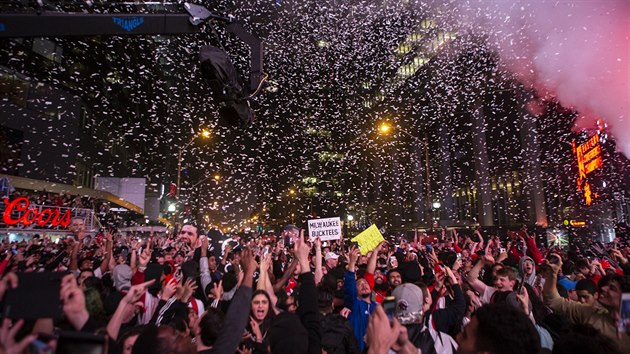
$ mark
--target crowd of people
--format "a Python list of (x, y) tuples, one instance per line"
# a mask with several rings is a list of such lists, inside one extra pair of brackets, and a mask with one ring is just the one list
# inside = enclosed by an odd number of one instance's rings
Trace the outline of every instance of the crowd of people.
[(172, 237), (147, 237), (125, 236), (105, 232), (93, 238), (85, 237), (81, 219), (73, 219), (69, 236), (57, 243), (37, 236), (21, 243), (2, 241), (0, 298), (20, 287), (21, 276), (27, 272), (62, 272), (59, 288), (62, 315), (59, 319), (41, 318), (24, 320), (4, 317), (0, 331), (0, 353), (47, 353), (59, 349), (68, 331), (93, 336), (92, 343), (108, 353), (231, 353), (326, 353), (330, 354), (353, 353), (630, 353), (630, 336), (622, 328), (621, 293), (630, 291), (630, 247), (620, 236), (611, 244), (592, 243), (587, 250), (566, 252), (562, 249), (542, 249), (526, 231), (509, 232), (505, 238), (476, 231), (466, 235), (444, 230), (435, 239), (419, 233), (411, 239), (395, 236), (367, 251), (346, 239), (332, 240), (306, 239), (302, 230), (290, 224), (276, 235), (253, 237), (234, 235), (226, 238), (214, 231), (205, 234), (194, 225), (186, 224)]

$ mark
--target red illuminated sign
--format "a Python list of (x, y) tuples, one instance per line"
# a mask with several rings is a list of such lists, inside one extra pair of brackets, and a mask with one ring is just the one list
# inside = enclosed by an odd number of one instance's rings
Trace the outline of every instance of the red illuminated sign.
[[(3, 221), (8, 225), (15, 225), (19, 224), (27, 226), (35, 223), (39, 226), (44, 226), (48, 225), (53, 227), (58, 226), (66, 227), (70, 224), (71, 218), (70, 210), (66, 210), (62, 215), (60, 209), (52, 207), (50, 208), (29, 208), (30, 204), (29, 200), (23, 196), (11, 201), (6, 197), (4, 201), (6, 208), (3, 214)], [(13, 218), (12, 213), (17, 212), (22, 214), (17, 218)]]
[(586, 179), (589, 174), (603, 166), (602, 153), (599, 134), (595, 134), (586, 142), (576, 147), (575, 141), (573, 141), (573, 150), (576, 155), (578, 166), (579, 176), (577, 180), (577, 186), (578, 190), (583, 192), (586, 204), (591, 205), (594, 199), (598, 197), (597, 193), (593, 193), (590, 185)]

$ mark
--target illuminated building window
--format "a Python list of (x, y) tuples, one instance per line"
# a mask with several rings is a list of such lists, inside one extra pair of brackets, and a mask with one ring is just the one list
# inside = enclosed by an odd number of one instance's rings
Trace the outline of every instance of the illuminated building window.
[(425, 19), (421, 21), (420, 26), (420, 27), (424, 29), (428, 29), (436, 27), (436, 23), (434, 19)]
[(307, 187), (303, 188), (303, 194), (309, 197), (317, 196), (319, 191), (318, 192), (318, 188), (313, 186), (314, 187)]
[(324, 40), (319, 40), (317, 43), (318, 47), (323, 48), (327, 48), (331, 45), (330, 44), (328, 41)]
[(318, 136), (323, 137), (330, 137), (331, 135), (331, 131), (323, 129), (319, 129), (312, 127), (308, 127), (305, 129), (305, 133), (308, 135)]
[(304, 177), (302, 180), (303, 183), (306, 184), (312, 184), (317, 183), (318, 179), (315, 177)]
[(323, 152), (319, 154), (319, 160), (322, 161), (341, 160), (343, 159), (344, 155), (340, 153)]
[(404, 55), (410, 52), (412, 48), (412, 45), (408, 43), (401, 43), (396, 50), (396, 53), (399, 55)]
[(414, 33), (409, 34), (406, 40), (408, 42), (418, 42), (424, 38), (424, 34), (414, 32)]

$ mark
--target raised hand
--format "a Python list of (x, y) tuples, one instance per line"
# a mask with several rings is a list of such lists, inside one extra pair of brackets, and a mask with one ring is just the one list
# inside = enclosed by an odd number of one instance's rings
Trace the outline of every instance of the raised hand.
[(6, 290), (10, 289), (15, 288), (18, 286), (18, 278), (16, 274), (11, 272), (11, 273), (6, 274), (0, 281), (0, 300), (2, 300), (6, 291)]
[(155, 279), (139, 284), (133, 285), (129, 290), (123, 299), (128, 304), (135, 304), (153, 283), (155, 283)]
[(360, 255), (359, 247), (353, 246), (351, 247), (350, 247), (348, 256), (349, 260), (349, 265), (352, 265), (351, 269), (348, 270), (353, 271), (354, 271), (354, 266), (356, 263)]
[(271, 255), (269, 252), (268, 254), (262, 257), (260, 264), (260, 272), (263, 273), (267, 273), (271, 266)]
[(519, 292), (515, 292), (517, 298), (522, 310), (523, 310), (525, 314), (529, 315), (529, 295), (527, 289), (523, 286), (521, 289), (520, 294)]
[(263, 337), (262, 332), (258, 323), (254, 318), (250, 316), (250, 326), (255, 337), (255, 341), (259, 343), (262, 343)]
[(222, 284), (222, 280), (217, 283), (215, 282), (211, 291), (211, 295), (212, 295), (214, 299), (221, 300), (224, 293), (223, 287)]
[(306, 266), (306, 270), (310, 270), (308, 263), (308, 255), (310, 251), (310, 247), (306, 243), (303, 237), (304, 231), (303, 228), (300, 232), (300, 237), (295, 241), (294, 246), (294, 253), (299, 262), (302, 267), (303, 272), (304, 270), (304, 266)]
[(177, 291), (178, 284), (177, 281), (170, 280), (172, 281), (167, 282), (163, 285), (161, 297), (161, 299), (166, 301), (172, 297)]
[(5, 354), (18, 354), (23, 352), (38, 336), (31, 334), (23, 338), (21, 341), (17, 342), (15, 341), (15, 337), (17, 333), (23, 325), (24, 321), (22, 320), (17, 321), (12, 327), (11, 324), (11, 320), (6, 318), (2, 320), (2, 325), (0, 328), (0, 353)]
[(89, 319), (89, 314), (86, 308), (84, 294), (82, 290), (78, 285), (73, 274), (68, 274), (63, 278), (61, 284), (60, 297), (63, 303), (63, 311), (66, 317), (76, 330), (81, 330), (81, 329)]
[[(558, 254), (552, 253), (550, 256), (556, 260), (554, 262), (550, 262), (548, 259), (544, 260), (544, 265), (543, 270), (546, 271), (546, 276), (549, 275), (557, 275), (562, 268), (562, 259)], [(554, 274), (549, 274), (552, 273)]]
[(340, 312), (340, 315), (345, 318), (347, 319), (350, 314), (352, 311), (348, 308), (344, 307)]
[(322, 243), (322, 242), (320, 238), (318, 236), (316, 239), (315, 237), (314, 245), (316, 249), (320, 249), (321, 251)]
[(445, 266), (444, 265), (444, 270), (447, 276), (451, 279), (451, 283), (454, 284), (458, 284), (458, 279), (457, 277), (449, 267)]
[(180, 301), (187, 303), (194, 292), (198, 287), (194, 279), (190, 279), (187, 279), (182, 287), (182, 291), (180, 297)]
[(393, 319), (390, 326), (390, 321), (383, 309), (380, 305), (376, 305), (376, 309), (370, 318), (367, 330), (367, 335), (366, 335), (368, 347), (368, 354), (376, 354), (387, 353), (392, 346), (397, 342), (401, 331), (401, 326), (397, 319)]
[(251, 250), (246, 248), (242, 251), (240, 260), (240, 264), (242, 268), (244, 273), (249, 273), (253, 274), (257, 267), (257, 263), (255, 259), (254, 255)]
[(491, 255), (487, 254), (483, 256), (482, 259), (483, 262), (488, 265), (491, 265), (495, 263), (495, 260)]
[(149, 246), (150, 246), (150, 242), (145, 249), (143, 251), (139, 257), (139, 258), (138, 262), (140, 267), (146, 267), (148, 264), (151, 258), (152, 254), (152, 252)]

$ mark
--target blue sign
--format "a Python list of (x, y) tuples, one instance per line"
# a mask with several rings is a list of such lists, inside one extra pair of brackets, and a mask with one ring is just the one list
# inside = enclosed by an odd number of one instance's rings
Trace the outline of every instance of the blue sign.
[(122, 18), (118, 17), (114, 17), (112, 18), (115, 24), (129, 32), (133, 30), (139, 26), (143, 23), (144, 23), (144, 17), (130, 17)]

